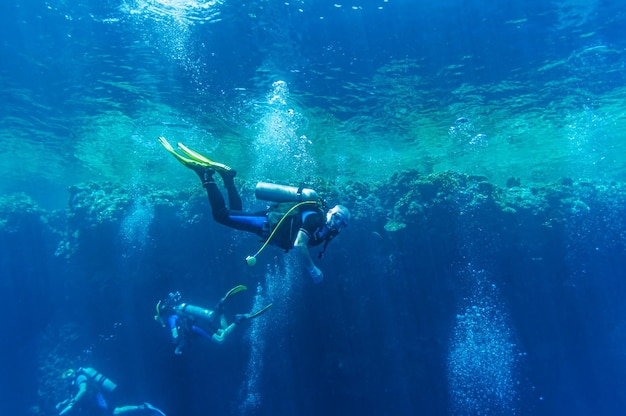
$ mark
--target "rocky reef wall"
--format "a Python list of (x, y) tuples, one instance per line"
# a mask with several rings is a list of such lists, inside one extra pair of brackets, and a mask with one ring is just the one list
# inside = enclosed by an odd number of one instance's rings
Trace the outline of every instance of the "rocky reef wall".
[[(378, 183), (352, 183), (341, 189), (321, 180), (311, 185), (331, 203), (342, 203), (350, 208), (354, 218), (349, 228), (332, 243), (321, 267), (327, 276), (324, 290), (312, 292), (303, 302), (301, 313), (320, 304), (341, 304), (341, 309), (359, 316), (372, 310), (383, 311), (365, 327), (341, 321), (342, 332), (329, 329), (325, 336), (369, 345), (361, 354), (387, 355), (390, 345), (371, 339), (372, 328), (388, 326), (386, 320), (393, 319), (395, 334), (413, 334), (406, 341), (409, 356), (430, 357), (431, 363), (444, 362), (450, 329), (472, 284), (466, 276), (485, 271), (506, 303), (519, 341), (529, 350), (536, 333), (548, 333), (563, 324), (571, 324), (568, 310), (581, 299), (604, 306), (588, 312), (585, 325), (600, 324), (607, 328), (602, 338), (610, 350), (622, 335), (616, 335), (606, 317), (620, 309), (620, 297), (626, 289), (623, 283), (588, 278), (626, 265), (626, 188), (622, 185), (567, 180), (543, 187), (526, 187), (511, 179), (507, 187), (497, 187), (483, 178), (448, 172), (424, 176), (411, 171), (395, 174), (389, 181)], [(20, 311), (19, 319), (9, 321), (7, 331), (14, 334), (6, 347), (5, 357), (23, 357), (17, 361), (4, 358), (7, 368), (23, 374), (25, 368), (39, 374), (40, 386), (35, 392), (29, 378), (15, 382), (32, 395), (27, 402), (48, 408), (61, 387), (53, 381), (61, 368), (73, 364), (71, 354), (80, 355), (80, 351), (58, 345), (111, 332), (112, 323), (124, 322), (128, 332), (145, 332), (146, 343), (159, 342), (146, 328), (155, 301), (171, 290), (217, 294), (232, 286), (234, 275), (243, 280), (251, 273), (261, 280), (263, 269), (249, 270), (242, 259), (260, 247), (257, 238), (214, 224), (203, 189), (164, 191), (145, 186), (121, 187), (105, 183), (87, 183), (70, 187), (67, 209), (51, 212), (43, 210), (24, 193), (0, 198), (0, 279), (3, 306), (13, 311)], [(351, 364), (360, 354), (345, 350), (346, 358), (340, 369), (331, 362), (328, 371), (340, 380), (352, 381)], [(440, 368), (426, 362), (405, 381), (409, 385), (425, 382), (422, 377), (440, 373)], [(306, 345), (311, 334), (294, 324), (291, 335), (295, 345)], [(450, 401), (444, 379), (433, 381), (433, 394), (443, 402)], [(317, 317), (337, 322), (336, 308), (330, 307)], [(545, 351), (534, 356), (537, 365), (546, 364), (553, 356)], [(245, 195), (252, 195), (252, 184), (239, 183)], [(303, 364), (302, 371), (316, 374), (320, 370)], [(259, 203), (247, 198), (243, 205), (259, 207)], [(371, 380), (372, 394), (381, 386)], [(393, 371), (381, 380), (396, 379)], [(281, 253), (265, 254), (268, 261)]]

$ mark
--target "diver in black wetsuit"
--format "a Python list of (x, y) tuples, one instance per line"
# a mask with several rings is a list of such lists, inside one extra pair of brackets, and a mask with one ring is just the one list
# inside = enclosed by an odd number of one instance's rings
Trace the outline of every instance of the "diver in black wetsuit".
[[(337, 205), (327, 210), (317, 200), (307, 200), (309, 195), (297, 194), (294, 200), (301, 201), (279, 218), (273, 215), (271, 210), (250, 213), (242, 211), (242, 201), (234, 182), (236, 171), (221, 163), (215, 162), (179, 143), (177, 148), (186, 155), (178, 154), (164, 137), (160, 137), (159, 141), (178, 161), (195, 172), (200, 178), (208, 196), (214, 218), (217, 222), (235, 229), (251, 232), (265, 239), (266, 243), (280, 247), (287, 251), (294, 247), (301, 256), (310, 275), (317, 284), (323, 280), (323, 274), (310, 257), (309, 248), (324, 243), (324, 251), (327, 244), (347, 226), (350, 220), (350, 212), (344, 205)], [(228, 195), (228, 207), (213, 177), (217, 171), (222, 179)], [(256, 262), (255, 255), (247, 258), (248, 264), (252, 265)]]

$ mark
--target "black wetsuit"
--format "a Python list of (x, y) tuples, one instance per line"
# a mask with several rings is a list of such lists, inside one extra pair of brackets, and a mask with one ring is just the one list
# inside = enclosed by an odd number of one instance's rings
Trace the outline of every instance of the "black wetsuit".
[[(242, 211), (242, 201), (235, 186), (233, 177), (228, 175), (222, 175), (228, 195), (229, 207), (227, 207), (224, 198), (215, 181), (209, 181), (204, 183), (215, 221), (232, 228), (253, 233), (264, 239), (268, 238), (275, 224), (270, 224), (268, 217), (269, 210), (250, 213)], [(309, 236), (308, 246), (316, 246), (332, 238), (337, 234), (326, 227), (326, 216), (319, 206), (311, 204), (301, 207), (295, 215), (291, 215), (283, 221), (269, 243), (287, 251), (292, 249), (298, 233), (301, 230)]]

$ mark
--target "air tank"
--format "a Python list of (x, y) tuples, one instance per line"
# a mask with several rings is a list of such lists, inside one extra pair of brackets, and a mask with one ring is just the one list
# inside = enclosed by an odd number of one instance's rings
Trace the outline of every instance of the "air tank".
[(202, 319), (210, 319), (213, 311), (197, 306), (185, 304), (181, 304), (175, 308), (176, 312), (181, 314), (196, 317)]
[(280, 203), (283, 202), (291, 202), (318, 201), (318, 196), (315, 190), (305, 188), (300, 188), (292, 186), (281, 185), (263, 182), (260, 182), (256, 184), (255, 193), (256, 198), (260, 200)]
[(112, 381), (96, 370), (92, 368), (81, 368), (81, 370), (84, 374), (90, 378), (99, 386), (107, 392), (112, 393), (116, 389), (117, 385)]

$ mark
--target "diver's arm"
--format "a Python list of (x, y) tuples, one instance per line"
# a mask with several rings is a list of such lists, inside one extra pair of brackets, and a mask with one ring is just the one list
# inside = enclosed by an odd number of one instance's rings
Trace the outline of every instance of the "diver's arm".
[(87, 386), (86, 380), (82, 379), (78, 384), (78, 391), (74, 397), (64, 402), (57, 405), (57, 409), (62, 406), (66, 406), (60, 411), (59, 416), (63, 416), (70, 412), (75, 404), (83, 397), (86, 392)]
[(321, 271), (314, 263), (310, 255), (309, 249), (307, 245), (310, 239), (307, 233), (300, 229), (298, 232), (296, 239), (294, 243), (294, 247), (298, 252), (302, 259), (307, 270), (315, 282), (316, 283), (320, 283), (323, 279), (323, 275)]
[(297, 251), (303, 260), (305, 266), (307, 270), (311, 270), (315, 265), (310, 255), (309, 249), (307, 245), (310, 239), (306, 232), (299, 230), (294, 243), (294, 247)]
[(87, 390), (87, 384), (86, 380), (80, 380), (82, 381), (78, 383), (78, 391), (74, 397), (73, 400), (75, 402), (79, 402), (86, 392)]

